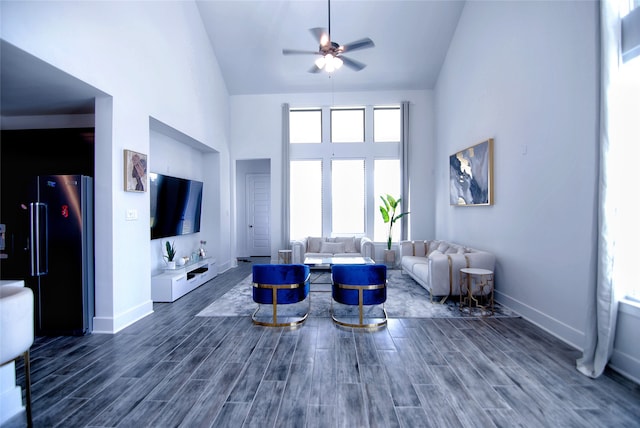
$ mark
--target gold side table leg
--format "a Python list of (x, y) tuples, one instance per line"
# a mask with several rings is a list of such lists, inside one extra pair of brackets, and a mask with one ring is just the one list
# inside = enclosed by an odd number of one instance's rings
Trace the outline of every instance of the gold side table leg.
[(277, 288), (274, 287), (272, 290), (272, 296), (273, 316), (273, 322), (274, 324), (278, 324), (277, 319)]
[(358, 291), (359, 295), (359, 322), (362, 326), (363, 322), (363, 290), (361, 287)]

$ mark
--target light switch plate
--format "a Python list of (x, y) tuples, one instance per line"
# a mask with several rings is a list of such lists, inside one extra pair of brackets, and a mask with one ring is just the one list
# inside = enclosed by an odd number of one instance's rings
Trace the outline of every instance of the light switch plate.
[(127, 209), (126, 212), (126, 217), (125, 217), (127, 221), (137, 220), (138, 216), (137, 210), (135, 209)]

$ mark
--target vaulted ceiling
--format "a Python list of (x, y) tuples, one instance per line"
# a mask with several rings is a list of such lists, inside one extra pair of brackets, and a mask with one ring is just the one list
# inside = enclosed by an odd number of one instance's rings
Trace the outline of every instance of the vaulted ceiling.
[[(283, 93), (400, 90), (432, 89), (435, 84), (464, 5), (464, 1), (452, 0), (331, 0), (331, 40), (344, 44), (367, 37), (373, 40), (375, 47), (351, 52), (348, 56), (368, 66), (357, 72), (345, 67), (332, 73), (308, 73), (317, 55), (282, 55), (283, 48), (318, 51), (318, 42), (308, 29), (328, 26), (329, 2), (322, 0), (195, 0), (204, 26), (219, 64), (230, 95)], [(2, 41), (1, 51), (0, 90), (3, 115), (56, 114), (88, 113), (92, 110), (92, 99), (99, 91)]]
[(308, 72), (317, 56), (311, 55), (283, 56), (282, 48), (318, 51), (318, 42), (308, 29), (328, 26), (329, 3), (325, 0), (269, 0), (237, 1), (202, 0), (197, 2), (204, 25), (223, 73), (230, 94), (289, 93), (335, 91), (409, 90), (433, 88), (439, 73), (464, 5), (463, 1), (407, 0), (334, 0), (330, 2), (331, 22), (331, 40), (343, 45), (369, 36), (375, 44), (375, 48), (355, 51), (347, 56), (368, 65), (363, 70), (356, 72), (346, 67), (336, 71), (331, 77), (325, 72), (314, 74)]

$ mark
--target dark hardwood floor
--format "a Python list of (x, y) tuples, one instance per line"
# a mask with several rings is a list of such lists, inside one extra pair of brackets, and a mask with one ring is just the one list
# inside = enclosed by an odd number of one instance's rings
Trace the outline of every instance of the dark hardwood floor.
[[(252, 262), (239, 262), (239, 267), (223, 274), (172, 304), (154, 304), (154, 313), (115, 335), (96, 334), (83, 337), (37, 338), (32, 350), (33, 415), (35, 427), (169, 427), (174, 426), (197, 427), (472, 427), (640, 427), (640, 387), (610, 371), (595, 381), (574, 370), (579, 353), (525, 320), (515, 318), (457, 319), (391, 319), (388, 327), (374, 332), (337, 328), (329, 319), (311, 318), (298, 329), (260, 327), (252, 325), (250, 318), (200, 318), (196, 314), (250, 273)], [(5, 424), (9, 427), (24, 426), (24, 419), (17, 417)], [(18, 365), (18, 382), (24, 383), (22, 367)]]

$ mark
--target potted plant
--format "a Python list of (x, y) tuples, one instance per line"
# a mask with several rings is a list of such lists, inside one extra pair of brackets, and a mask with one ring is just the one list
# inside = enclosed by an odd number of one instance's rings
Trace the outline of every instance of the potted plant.
[(392, 196), (388, 194), (380, 197), (383, 203), (379, 208), (383, 219), (384, 224), (389, 223), (388, 237), (387, 242), (387, 247), (384, 258), (386, 264), (393, 266), (395, 265), (395, 251), (392, 250), (392, 229), (395, 222), (404, 216), (409, 214), (409, 212), (405, 212), (397, 214), (395, 213), (402, 199), (400, 198), (396, 199)]
[(169, 243), (169, 241), (166, 241), (166, 255), (162, 256), (167, 260), (168, 267), (171, 269), (175, 269), (176, 263), (174, 260), (174, 258), (176, 254), (174, 243)]

